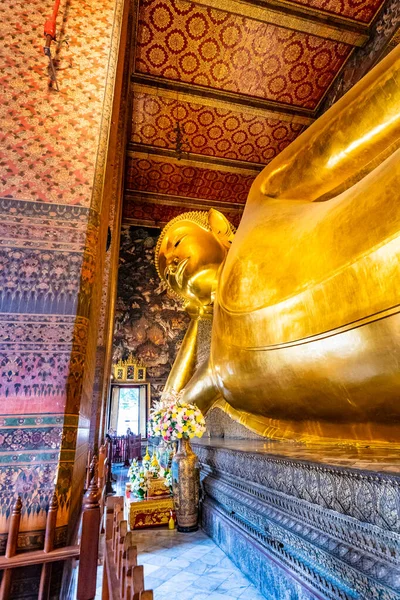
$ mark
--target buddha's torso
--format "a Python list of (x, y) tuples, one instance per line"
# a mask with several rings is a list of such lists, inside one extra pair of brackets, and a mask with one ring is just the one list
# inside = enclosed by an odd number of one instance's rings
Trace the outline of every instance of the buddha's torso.
[(234, 408), (286, 422), (308, 421), (307, 429), (321, 426), (335, 437), (335, 428), (363, 421), (388, 424), (400, 416), (397, 399), (400, 388), (400, 318), (397, 314), (400, 295), (400, 203), (396, 201), (400, 187), (400, 162), (399, 151), (376, 170), (338, 198), (319, 203), (288, 202), (277, 200), (260, 202), (253, 198), (246, 209), (241, 225), (221, 274), (214, 318), (211, 358), (216, 384), (226, 399)]

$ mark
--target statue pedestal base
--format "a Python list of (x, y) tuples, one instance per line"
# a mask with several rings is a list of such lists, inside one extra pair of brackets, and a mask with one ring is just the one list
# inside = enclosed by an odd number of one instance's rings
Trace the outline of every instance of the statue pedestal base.
[(398, 600), (400, 596), (400, 460), (399, 453), (369, 449), (309, 447), (287, 443), (264, 441), (212, 439), (192, 445), (200, 460), (204, 498), (202, 504), (202, 527), (264, 594), (272, 600), (313, 600), (317, 599), (344, 600)]
[(164, 497), (155, 499), (141, 500), (132, 496), (129, 498), (125, 496), (125, 514), (128, 521), (130, 530), (168, 525), (171, 513), (174, 509), (173, 497)]

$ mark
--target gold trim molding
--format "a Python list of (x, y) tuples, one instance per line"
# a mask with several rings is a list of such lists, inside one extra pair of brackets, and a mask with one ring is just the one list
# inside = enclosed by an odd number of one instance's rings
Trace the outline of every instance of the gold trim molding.
[(275, 110), (253, 106), (251, 104), (245, 105), (239, 104), (232, 101), (208, 97), (191, 91), (176, 91), (152, 86), (148, 84), (134, 83), (133, 88), (134, 95), (140, 93), (199, 105), (219, 109), (242, 113), (247, 115), (251, 115), (305, 125), (309, 125), (314, 122), (314, 118), (306, 116), (281, 112), (278, 108)]
[[(255, 176), (262, 171), (266, 163), (258, 163), (242, 160), (226, 159), (221, 157), (199, 154), (191, 152), (186, 152), (187, 159), (195, 162), (202, 163), (204, 167), (211, 165), (218, 165), (226, 167), (230, 170), (241, 169), (247, 170), (251, 169), (254, 173)], [(129, 145), (129, 153), (146, 153), (160, 157), (164, 157), (168, 159), (176, 159), (176, 151), (172, 149), (131, 142)], [(179, 162), (183, 162), (181, 158)]]
[(152, 192), (141, 192), (128, 190), (124, 196), (125, 200), (131, 200), (138, 203), (143, 202), (151, 204), (162, 205), (181, 206), (188, 209), (203, 210), (208, 210), (212, 208), (223, 211), (229, 209), (229, 212), (233, 212), (242, 213), (245, 205), (239, 203), (221, 202), (210, 200), (200, 199), (182, 196), (172, 196), (154, 193)]
[(265, 2), (263, 6), (248, 1), (234, 0), (195, 0), (195, 4), (201, 5), (266, 23), (294, 30), (354, 46), (362, 47), (368, 39), (368, 28), (364, 25), (349, 19), (307, 7), (299, 6), (280, 0)]
[(147, 151), (129, 151), (128, 154), (131, 158), (148, 160), (149, 159), (156, 159), (156, 161), (166, 161), (171, 162), (180, 166), (184, 166), (214, 170), (224, 172), (236, 173), (242, 175), (255, 177), (262, 169), (263, 165), (260, 165), (260, 169), (255, 170), (254, 168), (245, 168), (237, 167), (233, 165), (217, 164), (215, 162), (210, 162), (186, 159), (178, 160), (175, 156), (174, 157), (172, 151), (170, 156), (155, 152)]
[(248, 96), (244, 94), (212, 88), (196, 84), (170, 80), (160, 76), (154, 76), (140, 73), (133, 73), (131, 80), (135, 86), (138, 85), (150, 87), (156, 90), (158, 95), (165, 90), (174, 92), (173, 98), (176, 99), (182, 93), (181, 99), (183, 99), (183, 94), (189, 94), (199, 99), (198, 103), (203, 103), (206, 99), (212, 102), (211, 106), (218, 106), (218, 102), (223, 102), (226, 104), (225, 108), (232, 109), (232, 106), (236, 107), (236, 110), (247, 111), (255, 109), (261, 110), (260, 115), (266, 118), (277, 118), (288, 121), (300, 123), (309, 124), (314, 121), (315, 110), (290, 105), (254, 96)]

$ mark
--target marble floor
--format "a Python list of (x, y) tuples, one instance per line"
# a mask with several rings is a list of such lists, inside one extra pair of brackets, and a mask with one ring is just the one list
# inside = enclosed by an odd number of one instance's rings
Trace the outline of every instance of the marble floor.
[[(235, 565), (205, 533), (200, 530), (194, 533), (179, 533), (164, 527), (134, 531), (135, 542), (138, 549), (138, 564), (144, 565), (146, 588), (154, 591), (154, 600), (238, 600), (266, 600)], [(124, 495), (127, 477), (127, 469), (120, 465), (113, 465), (114, 487), (117, 495)], [(101, 563), (98, 568), (97, 587), (95, 600), (101, 600), (101, 588), (103, 573), (103, 567)], [(102, 563), (104, 538), (100, 541), (100, 562)]]
[(134, 533), (139, 553), (138, 563), (144, 565), (146, 588), (154, 590), (154, 600), (238, 600), (266, 600), (233, 563), (203, 531), (183, 534), (165, 528), (136, 531)]

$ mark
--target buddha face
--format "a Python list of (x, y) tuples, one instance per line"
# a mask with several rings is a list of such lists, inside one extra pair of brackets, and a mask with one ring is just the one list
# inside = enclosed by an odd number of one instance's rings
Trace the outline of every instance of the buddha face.
[(168, 229), (162, 242), (158, 256), (159, 270), (164, 280), (170, 285), (173, 290), (195, 305), (206, 306), (213, 302), (216, 288), (219, 269), (227, 254), (227, 249), (224, 245), (212, 231), (208, 231), (204, 228), (188, 219), (179, 221), (172, 225)]

